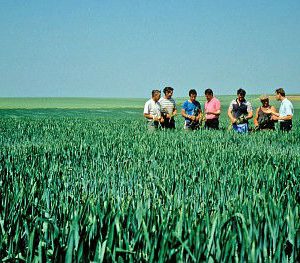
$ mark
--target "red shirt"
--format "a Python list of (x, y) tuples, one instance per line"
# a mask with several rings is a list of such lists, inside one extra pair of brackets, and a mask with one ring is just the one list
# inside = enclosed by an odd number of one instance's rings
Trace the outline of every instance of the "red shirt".
[[(213, 97), (209, 102), (207, 100), (205, 103), (205, 112), (215, 112), (219, 110), (220, 110), (221, 106), (220, 102), (217, 98)], [(206, 119), (216, 119), (214, 118), (218, 119), (219, 115), (210, 114), (206, 114)]]

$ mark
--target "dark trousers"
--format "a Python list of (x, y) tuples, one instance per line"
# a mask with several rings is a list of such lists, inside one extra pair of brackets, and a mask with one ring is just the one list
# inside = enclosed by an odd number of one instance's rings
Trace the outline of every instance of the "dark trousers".
[(289, 121), (284, 121), (280, 122), (280, 130), (283, 131), (290, 131), (292, 128), (292, 120), (287, 120)]
[(165, 118), (163, 123), (161, 123), (162, 128), (171, 129), (175, 129), (175, 120), (173, 118), (169, 119), (170, 118)]
[(205, 125), (204, 128), (209, 129), (214, 129), (218, 130), (219, 128), (219, 120), (216, 118), (212, 119), (208, 119), (205, 121)]

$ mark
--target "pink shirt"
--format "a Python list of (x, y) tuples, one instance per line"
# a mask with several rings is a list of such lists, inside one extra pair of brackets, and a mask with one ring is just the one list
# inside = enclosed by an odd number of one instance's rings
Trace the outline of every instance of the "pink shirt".
[[(215, 112), (219, 110), (220, 110), (221, 107), (220, 102), (217, 98), (213, 97), (209, 102), (207, 100), (205, 103), (205, 111), (211, 112)], [(220, 117), (218, 115), (210, 114), (206, 114), (206, 119), (212, 119)]]

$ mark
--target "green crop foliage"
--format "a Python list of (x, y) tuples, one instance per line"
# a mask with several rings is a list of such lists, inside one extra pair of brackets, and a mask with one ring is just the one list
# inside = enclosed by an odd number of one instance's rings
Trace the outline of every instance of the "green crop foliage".
[[(300, 124), (298, 119), (294, 121), (294, 130), (288, 134), (277, 132), (264, 132), (241, 135), (225, 130), (211, 132), (203, 130), (188, 133), (179, 128), (175, 132), (164, 131), (148, 133), (142, 117), (134, 118), (131, 113), (79, 111), (79, 117), (75, 114), (53, 111), (49, 113), (25, 111), (20, 112), (14, 111), (3, 113), (0, 119), (0, 257), (3, 262), (91, 262), (205, 262), (293, 262), (299, 260), (300, 242)], [(226, 119), (224, 115), (221, 123), (226, 124)], [(178, 124), (183, 119), (177, 118)]]

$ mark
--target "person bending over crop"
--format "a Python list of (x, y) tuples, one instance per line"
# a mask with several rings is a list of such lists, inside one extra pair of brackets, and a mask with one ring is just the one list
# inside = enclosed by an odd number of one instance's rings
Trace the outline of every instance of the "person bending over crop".
[(263, 105), (256, 110), (256, 114), (254, 120), (255, 129), (258, 130), (275, 130), (275, 121), (271, 119), (272, 115), (270, 112), (271, 111), (276, 112), (276, 108), (275, 107), (270, 105), (269, 102), (269, 97), (265, 95), (260, 96), (260, 100), (262, 104)]
[(205, 124), (205, 128), (210, 129), (219, 129), (219, 116), (221, 112), (221, 106), (220, 102), (217, 98), (213, 96), (213, 91), (210, 89), (206, 89), (205, 92), (205, 96), (207, 100), (205, 103), (205, 120), (206, 118)]
[(238, 90), (237, 91), (237, 98), (231, 102), (229, 107), (228, 110), (228, 115), (232, 124), (232, 126), (233, 130), (239, 133), (244, 133), (248, 132), (249, 128), (248, 124), (248, 120), (252, 118), (253, 116), (253, 112), (251, 103), (245, 99), (246, 92), (244, 89), (240, 89)]
[(185, 119), (184, 129), (189, 130), (194, 130), (199, 129), (200, 125), (200, 121), (202, 113), (200, 103), (196, 100), (197, 94), (196, 90), (192, 89), (189, 91), (189, 95), (190, 99), (185, 101), (182, 106), (181, 114)]
[(164, 121), (161, 115), (161, 106), (159, 102), (159, 101), (161, 94), (160, 90), (152, 90), (152, 98), (148, 100), (145, 104), (144, 109), (144, 117), (147, 119), (148, 123), (148, 129), (151, 130), (157, 129), (163, 122)]
[(159, 102), (161, 106), (161, 116), (163, 117), (164, 121), (162, 124), (162, 127), (165, 128), (169, 128), (174, 129), (175, 127), (175, 121), (174, 117), (177, 113), (176, 105), (175, 101), (172, 97), (174, 89), (171, 87), (165, 87), (163, 91), (165, 95), (164, 97), (159, 100)]
[(269, 111), (272, 115), (271, 119), (279, 122), (281, 131), (290, 131), (292, 128), (292, 120), (294, 112), (293, 105), (285, 96), (285, 92), (284, 89), (280, 88), (275, 90), (276, 99), (281, 102), (280, 108), (278, 113), (275, 111), (270, 109)]

